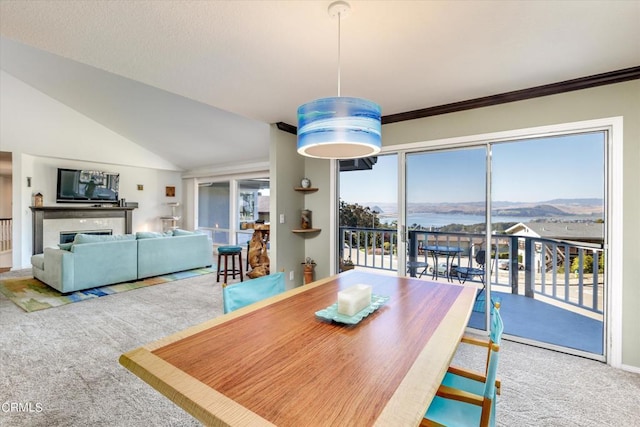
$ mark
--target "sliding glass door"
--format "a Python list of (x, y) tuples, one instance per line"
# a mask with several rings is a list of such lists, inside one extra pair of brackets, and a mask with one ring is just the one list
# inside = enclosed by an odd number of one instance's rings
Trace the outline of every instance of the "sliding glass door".
[(579, 353), (604, 355), (605, 233), (605, 162), (606, 132), (601, 131), (508, 141), (492, 144), (492, 228), (496, 234), (497, 251), (494, 261), (497, 266), (491, 281), (495, 296), (502, 299), (505, 318), (515, 314), (505, 325), (505, 333), (526, 341), (541, 342), (551, 347), (569, 348)]
[[(492, 304), (500, 303), (506, 334), (516, 339), (595, 358), (603, 358), (605, 349), (604, 298), (606, 294), (605, 189), (605, 160), (607, 133), (600, 131), (498, 141), (444, 150), (412, 151), (405, 154), (405, 223), (408, 228), (408, 263), (417, 267), (408, 270), (411, 275), (441, 282), (469, 284), (477, 287), (478, 292), (469, 327), (485, 329)], [(420, 268), (427, 263), (426, 274)]]
[[(406, 154), (406, 217), (408, 249), (408, 265), (417, 267), (408, 269), (410, 275), (451, 283), (463, 283), (478, 287), (478, 296), (472, 326), (481, 329), (485, 329), (485, 308), (483, 302), (490, 290), (485, 289), (486, 278), (484, 273), (485, 263), (478, 263), (487, 246), (486, 186), (487, 168), (487, 147), (473, 147), (447, 150), (414, 152)], [(421, 269), (426, 265), (426, 270)]]
[(230, 209), (231, 203), (230, 196), (231, 192), (230, 187), (230, 181), (223, 182), (201, 183), (198, 188), (198, 228), (202, 230), (208, 230), (212, 238), (214, 245), (225, 245), (230, 243), (230, 234), (231, 230), (230, 223)]
[(247, 223), (263, 222), (270, 223), (270, 203), (269, 180), (261, 178), (251, 178), (249, 179), (235, 179), (216, 182), (201, 182), (198, 187), (198, 229), (207, 232), (212, 238), (214, 245), (246, 245), (251, 238), (253, 230), (246, 227)]
[(477, 297), (469, 324), (471, 328), (485, 329), (494, 303), (500, 303), (506, 335), (516, 340), (605, 361), (606, 342), (607, 248), (607, 155), (610, 151), (608, 130), (581, 131), (576, 129), (542, 135), (528, 135), (490, 140), (442, 143), (434, 148), (417, 144), (377, 157), (377, 164), (368, 170), (356, 172), (346, 170), (340, 171), (340, 260), (349, 262), (349, 268), (370, 269), (444, 283), (470, 285), (477, 287)]

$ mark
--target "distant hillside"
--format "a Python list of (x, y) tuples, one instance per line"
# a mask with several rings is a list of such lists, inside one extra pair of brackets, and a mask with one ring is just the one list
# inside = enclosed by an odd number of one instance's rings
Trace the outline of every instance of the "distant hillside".
[[(539, 217), (582, 216), (602, 216), (604, 209), (603, 199), (595, 198), (578, 198), (574, 199), (556, 199), (538, 202), (522, 202), (492, 201), (493, 215), (506, 216)], [(408, 203), (407, 214), (433, 213), (438, 214), (454, 214), (483, 215), (485, 210), (485, 202), (463, 202), (459, 203)], [(377, 206), (381, 208), (384, 216), (397, 214), (397, 209), (395, 203), (373, 202), (361, 203), (362, 206)]]
[(493, 209), (493, 214), (497, 216), (512, 216), (535, 217), (560, 216), (568, 216), (573, 214), (565, 211), (555, 206), (545, 204), (529, 207), (515, 207), (507, 208)]

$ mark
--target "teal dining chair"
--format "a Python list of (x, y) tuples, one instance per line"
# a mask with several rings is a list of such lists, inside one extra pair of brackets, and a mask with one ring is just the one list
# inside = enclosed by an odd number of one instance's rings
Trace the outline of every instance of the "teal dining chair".
[(284, 272), (281, 272), (264, 276), (246, 281), (228, 285), (223, 283), (223, 309), (225, 314), (246, 306), (253, 303), (278, 294), (285, 291), (285, 279)]
[[(453, 366), (449, 367), (442, 382), (443, 385), (461, 389), (473, 393), (479, 394), (482, 392), (487, 374), (490, 354), (491, 350), (491, 343), (501, 345), (501, 339), (504, 329), (504, 325), (499, 310), (501, 304), (497, 301), (492, 309), (490, 320), (491, 324), (490, 331), (488, 338), (473, 337), (468, 335), (463, 336), (460, 343), (483, 347), (487, 348), (487, 353), (485, 363), (485, 373), (480, 373), (463, 367)], [(500, 394), (501, 383), (499, 379), (496, 379), (497, 394)]]
[[(495, 397), (500, 394), (501, 381), (497, 378), (496, 372), (490, 373), (491, 364), (494, 359), (497, 366), (497, 355), (492, 356), (496, 346), (499, 348), (504, 328), (503, 322), (499, 311), (501, 303), (496, 303), (492, 309), (490, 323), (491, 321), (490, 333), (487, 339), (478, 338), (465, 335), (460, 342), (463, 343), (487, 348), (487, 355), (485, 363), (485, 372), (481, 373), (465, 368), (454, 366), (449, 367), (442, 382), (439, 390), (449, 394), (453, 390), (462, 395), (469, 394), (475, 396), (476, 402), (480, 401), (477, 396), (487, 396), (487, 382), (492, 381), (493, 389), (488, 391), (490, 398), (490, 408), (489, 425), (495, 426)], [(457, 402), (449, 404), (457, 408), (454, 412), (466, 412), (463, 404)], [(467, 411), (477, 416), (478, 408), (466, 407)], [(457, 418), (444, 425), (472, 425), (470, 424), (456, 424)], [(430, 407), (431, 416), (436, 417), (437, 410)], [(434, 425), (426, 420), (422, 425)], [(439, 405), (444, 405), (439, 400)], [(428, 411), (425, 417), (429, 415)]]
[(495, 426), (496, 375), (499, 356), (499, 346), (491, 342), (488, 367), (486, 380), (481, 394), (473, 393), (444, 385), (440, 386), (422, 421), (420, 426)]

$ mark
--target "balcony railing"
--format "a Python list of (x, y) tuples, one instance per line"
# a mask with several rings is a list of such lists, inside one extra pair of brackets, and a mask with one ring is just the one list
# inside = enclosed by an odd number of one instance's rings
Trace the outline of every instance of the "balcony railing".
[[(603, 314), (603, 248), (601, 244), (596, 244), (510, 235), (493, 235), (490, 242), (491, 256), (486, 258), (487, 282), (495, 289), (533, 298), (537, 295), (597, 313)], [(340, 227), (341, 258), (352, 262), (355, 266), (394, 271), (398, 271), (397, 250), (398, 235), (395, 229)], [(427, 245), (458, 246), (463, 250), (450, 261), (453, 266), (476, 266), (473, 256), (477, 250), (484, 247), (485, 235), (479, 234), (410, 230), (408, 234), (408, 252), (407, 257), (408, 261), (425, 260), (429, 263), (430, 275), (438, 268), (423, 250)], [(451, 274), (451, 272), (436, 271), (435, 275), (442, 274)], [(410, 275), (415, 275), (415, 271), (410, 271)], [(469, 264), (469, 253), (472, 258)]]

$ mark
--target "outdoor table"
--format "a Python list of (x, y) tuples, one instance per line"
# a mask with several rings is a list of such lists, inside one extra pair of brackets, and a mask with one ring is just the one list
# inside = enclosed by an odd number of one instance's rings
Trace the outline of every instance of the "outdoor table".
[[(449, 365), (469, 319), (475, 296), (475, 288), (351, 270), (283, 293), (193, 327), (156, 342), (131, 351), (121, 356), (120, 363), (206, 425), (257, 426), (263, 425), (304, 426), (350, 425), (418, 426)], [(374, 295), (389, 296), (387, 303), (352, 326), (324, 319), (314, 313), (336, 303), (338, 291), (355, 284), (371, 284)]]
[(440, 255), (445, 256), (446, 260), (445, 264), (446, 268), (445, 274), (448, 281), (453, 281), (453, 278), (451, 276), (451, 264), (453, 260), (459, 254), (464, 251), (460, 247), (452, 246), (431, 245), (429, 246), (425, 246), (424, 250), (431, 254), (434, 262), (432, 278), (437, 278), (439, 274), (438, 268), (439, 266), (438, 262), (438, 258)]

